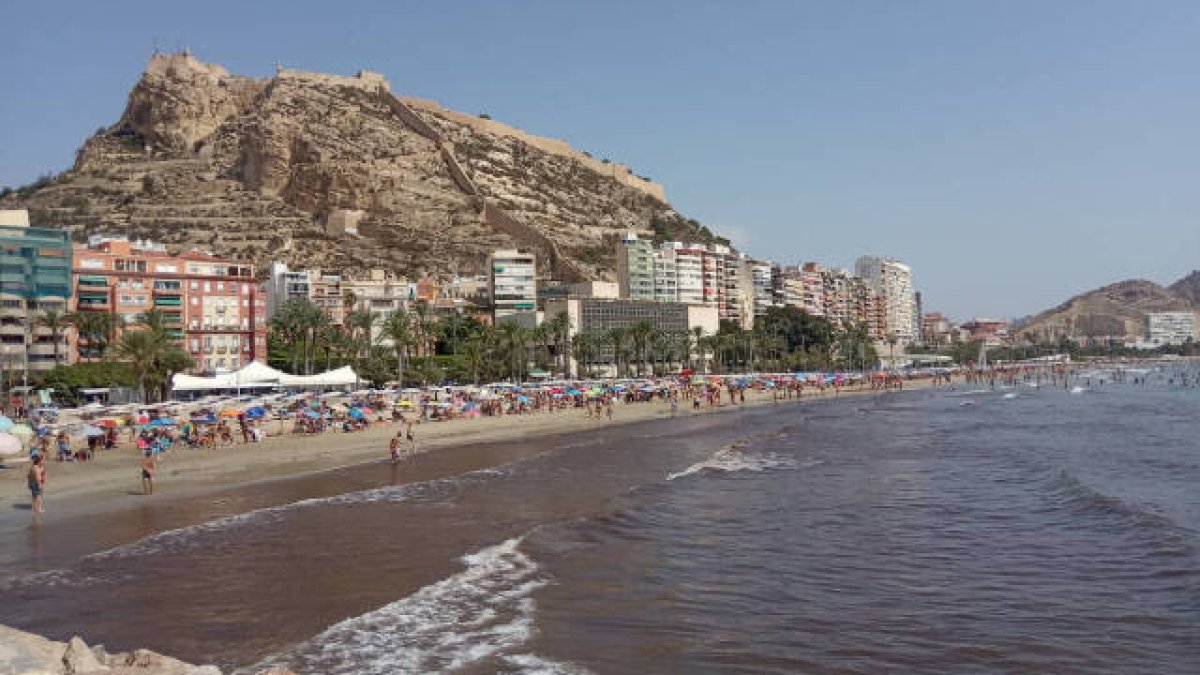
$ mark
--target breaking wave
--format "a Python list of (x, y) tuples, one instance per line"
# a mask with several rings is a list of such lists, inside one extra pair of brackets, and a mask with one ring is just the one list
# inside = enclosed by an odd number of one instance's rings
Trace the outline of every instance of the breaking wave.
[(538, 565), (518, 548), (521, 540), (514, 538), (463, 557), (464, 570), (374, 611), (336, 623), (313, 638), (281, 654), (273, 656), (244, 671), (249, 673), (282, 666), (304, 673), (343, 674), (379, 674), (437, 672), (453, 670), (494, 659), (520, 672), (553, 673), (586, 672), (572, 664), (555, 663), (520, 650), (535, 633), (535, 592), (551, 582)]

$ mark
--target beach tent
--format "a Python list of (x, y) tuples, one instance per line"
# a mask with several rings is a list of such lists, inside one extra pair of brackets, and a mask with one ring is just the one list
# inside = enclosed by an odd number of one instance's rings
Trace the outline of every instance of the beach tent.
[(352, 367), (347, 366), (323, 373), (308, 376), (290, 375), (259, 362), (253, 362), (237, 371), (206, 377), (194, 376), (181, 373), (174, 375), (172, 379), (173, 390), (177, 392), (189, 392), (276, 387), (293, 388), (317, 388), (354, 386), (359, 380)]

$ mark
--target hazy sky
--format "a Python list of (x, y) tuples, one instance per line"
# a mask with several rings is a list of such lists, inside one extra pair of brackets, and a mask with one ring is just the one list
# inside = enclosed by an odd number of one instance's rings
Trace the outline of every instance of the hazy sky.
[(882, 253), (911, 262), (927, 308), (956, 316), (1012, 316), (1038, 311), (1080, 291), (1132, 276), (1168, 283), (1200, 266), (1200, 2), (1104, 1), (788, 2), (249, 2), (9, 2), (4, 2), (5, 44), (0, 54), (4, 96), (0, 111), (0, 185), (17, 185), (68, 166), (84, 137), (119, 118), (127, 93), (156, 45), (168, 52), (183, 47), (238, 74), (269, 76), (274, 65), (347, 74), (364, 68), (383, 72), (398, 93), (432, 98), (462, 111), (479, 112), (627, 164), (663, 184), (675, 208), (729, 235), (749, 253), (787, 263), (809, 260), (849, 267), (860, 253)]

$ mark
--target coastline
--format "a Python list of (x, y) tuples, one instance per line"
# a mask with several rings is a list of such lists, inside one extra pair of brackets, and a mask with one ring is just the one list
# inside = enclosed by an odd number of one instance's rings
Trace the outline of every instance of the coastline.
[[(24, 479), (24, 463), (0, 470), (0, 543), (26, 537), (31, 528), (50, 533), (56, 524), (84, 520), (97, 515), (127, 512), (153, 505), (165, 507), (190, 497), (213, 496), (265, 482), (312, 477), (341, 468), (386, 461), (388, 440), (401, 426), (396, 422), (383, 422), (351, 434), (332, 432), (309, 436), (288, 434), (270, 436), (262, 442), (201, 450), (181, 448), (163, 458), (156, 481), (156, 495), (147, 497), (140, 494), (138, 451), (129, 445), (101, 452), (93, 462), (61, 464), (49, 461), (45, 514), (33, 518)], [(557, 436), (571, 437), (592, 430), (671, 417), (667, 402), (656, 401), (617, 405), (614, 420), (588, 419), (580, 409), (547, 413), (428, 422), (417, 425), (418, 453), (415, 462), (442, 449)], [(866, 389), (819, 393), (809, 391), (800, 399), (773, 398), (771, 391), (748, 391), (746, 403), (703, 407), (697, 412), (681, 404), (678, 417), (729, 413), (765, 405), (791, 405), (886, 394), (896, 391)], [(277, 504), (233, 503), (220, 516), (230, 516)], [(148, 528), (142, 536), (179, 526), (179, 523), (165, 523)], [(906, 382), (905, 390), (929, 388), (929, 381)], [(415, 476), (421, 480), (446, 476)]]

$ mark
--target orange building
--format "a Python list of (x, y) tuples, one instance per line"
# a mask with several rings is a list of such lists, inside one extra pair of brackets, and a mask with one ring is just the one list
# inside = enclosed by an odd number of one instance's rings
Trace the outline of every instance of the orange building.
[[(75, 246), (72, 279), (75, 310), (107, 312), (119, 315), (126, 325), (135, 325), (144, 313), (152, 309), (162, 312), (172, 335), (177, 338), (196, 363), (196, 372), (210, 372), (220, 369), (234, 370), (255, 360), (265, 362), (267, 357), (267, 337), (266, 297), (255, 281), (253, 264), (221, 259), (199, 251), (172, 255), (162, 245), (119, 238), (93, 237), (87, 246)], [(87, 341), (83, 340), (79, 350), (86, 352)]]

